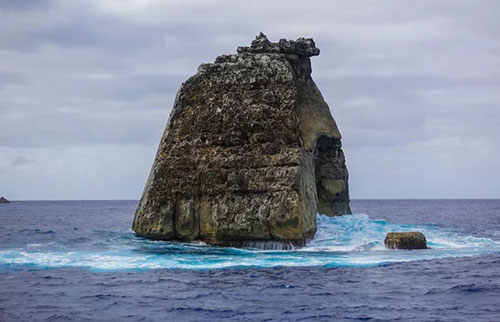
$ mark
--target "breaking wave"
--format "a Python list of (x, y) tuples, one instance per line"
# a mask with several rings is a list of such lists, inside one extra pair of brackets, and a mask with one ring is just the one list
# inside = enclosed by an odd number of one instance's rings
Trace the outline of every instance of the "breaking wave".
[[(318, 229), (315, 239), (305, 247), (288, 250), (263, 250), (248, 248), (225, 248), (209, 246), (203, 243), (187, 243), (153, 241), (138, 237), (131, 231), (93, 231), (91, 235), (75, 235), (52, 232), (53, 238), (51, 242), (28, 244), (21, 247), (0, 250), (0, 264), (3, 269), (32, 268), (38, 269), (72, 267), (86, 268), (95, 271), (139, 270), (158, 269), (212, 269), (285, 266), (289, 267), (298, 266), (353, 267), (381, 265), (399, 262), (463, 256), (474, 256), (492, 253), (500, 253), (500, 241), (463, 235), (435, 226), (398, 225), (382, 220), (371, 220), (366, 214), (356, 214), (351, 216), (333, 217), (318, 216)], [(386, 233), (393, 231), (415, 231), (423, 232), (431, 249), (407, 251), (385, 249), (383, 243)]]

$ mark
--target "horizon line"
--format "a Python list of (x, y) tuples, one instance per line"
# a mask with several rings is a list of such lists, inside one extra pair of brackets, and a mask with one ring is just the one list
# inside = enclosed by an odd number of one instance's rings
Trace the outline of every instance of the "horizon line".
[[(351, 198), (350, 201), (357, 201), (386, 200), (443, 200), (500, 200), (500, 197), (488, 197), (484, 198)], [(22, 202), (43, 201), (140, 201), (140, 199), (6, 199), (10, 202)]]

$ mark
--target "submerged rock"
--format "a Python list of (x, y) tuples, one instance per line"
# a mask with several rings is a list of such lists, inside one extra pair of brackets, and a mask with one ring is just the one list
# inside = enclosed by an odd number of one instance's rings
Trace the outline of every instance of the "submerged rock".
[(0, 203), (10, 203), (10, 201), (5, 198), (3, 197), (4, 196), (0, 197)]
[(392, 249), (408, 249), (406, 250), (415, 249), (427, 249), (426, 239), (422, 232), (392, 232), (387, 234), (384, 243), (387, 248)]
[(137, 234), (148, 238), (166, 240), (202, 240), (211, 244), (230, 246), (250, 246), (268, 248), (290, 247), (290, 245), (303, 245), (316, 233), (316, 212), (331, 216), (349, 214), (348, 174), (341, 145), (341, 135), (326, 103), (311, 77), (310, 57), (320, 54), (312, 39), (284, 40), (272, 44), (262, 32), (249, 47), (238, 47), (238, 54), (218, 56), (214, 63), (200, 65), (196, 74), (183, 83), (178, 93), (135, 217), (132, 228)]

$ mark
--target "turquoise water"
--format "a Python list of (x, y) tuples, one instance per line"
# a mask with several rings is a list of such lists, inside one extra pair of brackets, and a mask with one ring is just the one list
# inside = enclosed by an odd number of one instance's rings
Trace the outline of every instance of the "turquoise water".
[[(198, 270), (232, 268), (264, 268), (280, 266), (288, 267), (307, 266), (344, 267), (360, 267), (429, 259), (480, 255), (492, 253), (500, 253), (500, 241), (461, 234), (435, 225), (416, 225), (396, 224), (381, 220), (372, 220), (367, 214), (356, 214), (351, 216), (335, 217), (318, 216), (318, 229), (315, 239), (305, 247), (285, 251), (212, 247), (202, 243), (185, 243), (153, 241), (137, 237), (130, 229), (114, 230), (99, 229), (85, 232), (83, 237), (78, 229), (27, 230), (27, 233), (48, 237), (38, 242), (27, 242), (10, 248), (0, 247), (0, 265), (6, 268), (25, 266), (42, 269), (72, 267), (85, 268), (94, 271), (144, 270), (153, 269), (191, 269)], [(386, 234), (393, 231), (421, 231), (426, 236), (430, 249), (409, 251), (384, 249), (383, 241)]]
[[(353, 200), (351, 206), (356, 215), (333, 218), (318, 216), (318, 231), (314, 240), (305, 247), (286, 251), (266, 251), (255, 249), (218, 248), (205, 245), (150, 241), (136, 236), (130, 229), (137, 201), (45, 201), (15, 202), (0, 206), (0, 321), (217, 321), (224, 320), (247, 321), (451, 321), (500, 321), (500, 200)], [(383, 243), (387, 231), (423, 231), (431, 249), (410, 251), (386, 250)]]

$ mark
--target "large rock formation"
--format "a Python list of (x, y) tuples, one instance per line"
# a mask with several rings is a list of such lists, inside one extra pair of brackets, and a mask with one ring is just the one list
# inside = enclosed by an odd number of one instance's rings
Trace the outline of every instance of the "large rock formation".
[(139, 235), (149, 238), (165, 240), (202, 240), (211, 244), (232, 246), (283, 247), (290, 245), (302, 245), (314, 236), (316, 229), (316, 212), (331, 216), (349, 214), (348, 174), (341, 146), (341, 135), (326, 103), (311, 77), (310, 56), (319, 55), (319, 50), (312, 39), (281, 40), (277, 43), (271, 42), (261, 33), (249, 47), (238, 47), (238, 54), (218, 56), (214, 63), (200, 65), (196, 74), (183, 83), (178, 93), (133, 223), (133, 230)]
[(0, 198), (0, 203), (8, 203), (11, 201), (9, 201), (5, 198), (3, 196), (1, 197)]

